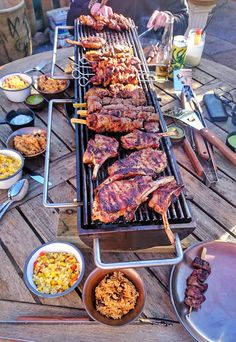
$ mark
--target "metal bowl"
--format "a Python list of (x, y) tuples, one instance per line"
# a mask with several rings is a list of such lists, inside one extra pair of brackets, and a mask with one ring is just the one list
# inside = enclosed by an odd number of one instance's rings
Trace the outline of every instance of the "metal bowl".
[[(9, 136), (6, 142), (7, 147), (16, 150), (14, 146), (14, 137), (17, 136), (27, 134), (33, 134), (39, 131), (47, 133), (46, 130), (36, 127), (24, 127), (26, 128), (22, 128), (15, 131)], [(33, 158), (41, 156), (45, 151), (45, 149), (36, 154), (28, 156), (24, 156), (24, 158)]]
[[(146, 296), (146, 292), (143, 281), (139, 275), (135, 270), (131, 269), (124, 269), (116, 270), (112, 269), (108, 270), (104, 270), (97, 268), (92, 271), (86, 280), (85, 284), (84, 284), (82, 297), (85, 308), (90, 317), (100, 323), (113, 326), (121, 326), (130, 323), (139, 317), (142, 312), (145, 302)], [(99, 283), (106, 275), (114, 272), (115, 271), (121, 271), (124, 275), (128, 279), (134, 284), (139, 294), (135, 308), (119, 319), (108, 318), (102, 315), (96, 310), (95, 305), (95, 288)]]
[(37, 91), (39, 93), (47, 99), (50, 99), (61, 98), (61, 97), (66, 90), (67, 90), (70, 85), (70, 80), (65, 80), (66, 84), (64, 88), (62, 90), (51, 92), (46, 92), (39, 89), (38, 85), (38, 81), (40, 77), (45, 76), (52, 78), (50, 74), (44, 74), (46, 75), (41, 75), (34, 80), (33, 86)]
[[(50, 242), (44, 244), (33, 251), (26, 261), (24, 268), (24, 280), (29, 290), (38, 296), (46, 298), (53, 298), (60, 297), (66, 295), (72, 291), (78, 286), (82, 279), (84, 274), (85, 269), (85, 265), (84, 258), (81, 252), (78, 248), (71, 244), (66, 242)], [(73, 254), (76, 258), (80, 265), (80, 273), (78, 278), (74, 285), (65, 291), (54, 294), (48, 294), (38, 291), (35, 284), (33, 280), (33, 271), (34, 263), (40, 254), (42, 252), (65, 252)]]

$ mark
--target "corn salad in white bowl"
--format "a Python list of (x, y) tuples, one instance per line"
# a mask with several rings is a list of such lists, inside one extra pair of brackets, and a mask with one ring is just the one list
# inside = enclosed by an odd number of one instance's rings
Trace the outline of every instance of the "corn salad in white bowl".
[(24, 270), (24, 280), (29, 289), (34, 293), (39, 296), (47, 298), (59, 297), (67, 294), (77, 287), (82, 279), (84, 272), (84, 259), (79, 249), (72, 245), (66, 242), (51, 242), (43, 245), (34, 251), (29, 257), (26, 262)]

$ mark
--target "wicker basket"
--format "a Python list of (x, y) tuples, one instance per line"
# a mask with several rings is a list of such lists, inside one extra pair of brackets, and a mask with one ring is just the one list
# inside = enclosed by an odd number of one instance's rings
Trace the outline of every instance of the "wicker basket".
[(30, 28), (26, 14), (26, 9), (24, 0), (1, 0), (0, 3), (0, 64), (1, 65), (5, 64), (32, 54), (32, 44)]

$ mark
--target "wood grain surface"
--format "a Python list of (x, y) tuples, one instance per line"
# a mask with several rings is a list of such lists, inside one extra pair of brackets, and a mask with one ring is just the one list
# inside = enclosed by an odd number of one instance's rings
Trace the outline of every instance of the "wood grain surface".
[[(147, 288), (147, 300), (142, 316), (161, 319), (163, 324), (155, 325), (136, 323), (114, 330), (107, 326), (102, 326), (93, 322), (83, 322), (39, 323), (35, 322), (27, 323), (16, 321), (23, 316), (65, 317), (78, 318), (87, 316), (84, 310), (81, 295), (82, 288), (87, 275), (94, 269), (93, 254), (85, 247), (86, 269), (85, 276), (79, 287), (67, 296), (53, 299), (42, 299), (30, 293), (23, 281), (23, 270), (26, 259), (33, 249), (45, 242), (60, 239), (72, 241), (83, 247), (77, 235), (75, 211), (60, 212), (55, 209), (45, 209), (42, 204), (42, 186), (30, 179), (30, 190), (24, 200), (13, 205), (0, 224), (0, 256), (1, 260), (0, 277), (0, 341), (13, 340), (49, 342), (68, 341), (122, 341), (194, 341), (178, 322), (169, 298), (169, 274), (172, 267), (162, 267), (138, 270)], [(214, 148), (214, 154), (218, 169), (219, 182), (208, 188), (201, 178), (197, 176), (181, 145), (174, 148), (188, 196), (191, 200), (191, 211), (197, 223), (197, 228), (187, 239), (185, 246), (201, 241), (220, 239), (220, 240), (235, 242), (236, 232), (235, 218), (236, 214), (236, 176), (235, 167)], [(75, 166), (75, 134), (67, 120), (62, 106), (56, 106), (53, 113), (53, 119), (50, 170), (50, 180), (53, 184), (49, 190), (49, 201), (54, 202), (64, 200), (72, 201), (76, 197)], [(230, 92), (236, 102), (236, 72), (212, 61), (202, 59), (201, 65), (193, 70), (193, 87), (202, 106), (207, 125), (224, 142), (228, 133), (235, 129), (230, 121), (230, 112), (228, 122), (212, 123), (202, 102), (203, 95), (217, 88)], [(138, 260), (160, 257), (173, 257), (173, 250), (163, 248), (133, 253), (104, 253), (103, 257), (107, 261)], [(43, 72), (48, 73), (53, 52), (46, 52), (13, 62), (0, 68), (0, 75), (19, 70), (25, 70), (38, 64), (45, 59), (48, 63)], [(170, 82), (163, 85), (156, 84), (157, 96), (161, 97), (162, 110), (171, 109), (179, 105)], [(73, 56), (73, 48), (59, 49), (56, 70), (59, 74), (63, 69), (69, 56)], [(47, 127), (47, 107), (42, 111), (36, 113), (36, 126), (43, 128)], [(27, 162), (27, 166), (43, 175), (44, 169), (44, 158)], [(10, 102), (1, 95), (1, 118), (10, 110), (20, 106)], [(8, 136), (11, 132), (8, 126), (0, 126), (0, 146), (3, 147)], [(7, 198), (7, 191), (0, 191), (0, 203)], [(73, 87), (70, 87), (64, 96), (73, 98)], [(32, 71), (31, 76), (36, 77), (42, 73)]]

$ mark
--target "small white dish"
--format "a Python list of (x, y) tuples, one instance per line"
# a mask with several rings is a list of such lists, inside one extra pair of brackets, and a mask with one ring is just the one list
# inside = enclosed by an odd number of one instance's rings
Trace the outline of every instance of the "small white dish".
[[(32, 83), (33, 82), (32, 78), (28, 75), (23, 73), (15, 72), (16, 73), (12, 73), (2, 76), (0, 80), (0, 88), (9, 100), (13, 102), (24, 102), (26, 98), (30, 95)], [(18, 76), (25, 81), (28, 82), (28, 86), (22, 89), (7, 89), (3, 88), (4, 81), (11, 76)]]
[[(45, 244), (44, 244), (35, 250), (31, 253), (26, 262), (24, 268), (24, 280), (29, 290), (38, 296), (46, 298), (54, 298), (64, 296), (72, 291), (78, 286), (82, 279), (84, 274), (85, 268), (85, 264), (83, 256), (81, 252), (78, 248), (71, 244), (66, 242), (50, 242)], [(80, 273), (78, 278), (74, 285), (69, 288), (63, 292), (61, 292), (54, 294), (48, 294), (38, 291), (36, 286), (33, 280), (33, 271), (34, 263), (39, 256), (41, 252), (65, 252), (73, 254), (76, 258), (80, 265)]]
[(20, 179), (22, 178), (22, 171), (24, 164), (24, 159), (20, 153), (15, 150), (7, 148), (5, 149), (0, 149), (0, 154), (13, 157), (14, 158), (21, 160), (21, 165), (19, 169), (13, 174), (12, 175), (2, 179), (0, 179), (0, 189), (8, 189), (16, 182)]

